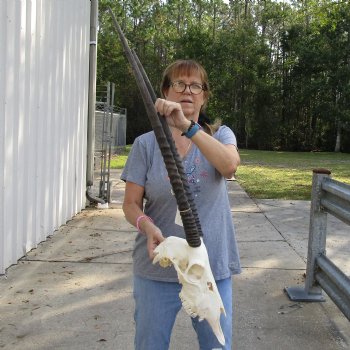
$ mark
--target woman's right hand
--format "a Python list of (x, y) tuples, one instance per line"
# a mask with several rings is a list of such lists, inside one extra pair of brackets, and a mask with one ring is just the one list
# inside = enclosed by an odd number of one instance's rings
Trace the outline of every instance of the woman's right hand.
[(147, 236), (147, 247), (148, 253), (150, 260), (151, 258), (152, 261), (156, 254), (154, 252), (155, 248), (163, 241), (165, 240), (165, 239), (160, 229), (152, 223), (148, 223), (150, 224), (145, 226), (144, 234)]

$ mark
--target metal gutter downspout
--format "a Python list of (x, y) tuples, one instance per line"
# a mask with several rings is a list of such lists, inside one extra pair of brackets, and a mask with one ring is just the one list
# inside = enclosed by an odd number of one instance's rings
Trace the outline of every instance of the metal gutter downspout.
[(93, 186), (94, 176), (94, 167), (95, 123), (96, 86), (97, 48), (97, 34), (98, 12), (98, 0), (90, 0), (90, 37), (89, 60), (89, 81), (88, 104), (88, 118), (87, 141), (87, 154), (86, 177), (86, 184), (87, 188), (86, 192), (86, 196), (89, 201), (93, 203), (98, 203), (105, 204), (104, 200), (95, 196), (91, 192), (91, 187)]

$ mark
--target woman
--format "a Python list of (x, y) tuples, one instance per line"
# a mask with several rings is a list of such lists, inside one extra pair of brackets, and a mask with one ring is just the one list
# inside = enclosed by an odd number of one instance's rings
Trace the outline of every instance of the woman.
[[(231, 178), (241, 160), (236, 147), (236, 138), (231, 130), (225, 126), (205, 124), (203, 129), (197, 123), (200, 113), (206, 106), (209, 95), (209, 87), (207, 75), (203, 67), (193, 60), (179, 60), (170, 65), (164, 72), (161, 85), (162, 99), (156, 99), (155, 108), (168, 121), (177, 150), (182, 160), (190, 188), (194, 198), (203, 233), (203, 239), (208, 251), (211, 268), (224, 304), (227, 316), (221, 316), (221, 324), (225, 337), (225, 347), (221, 346), (205, 320), (200, 322), (195, 318), (192, 323), (198, 337), (200, 349), (231, 349), (232, 339), (232, 285), (231, 276), (240, 272), (240, 264), (226, 187), (226, 178)], [(153, 132), (149, 132), (136, 138), (121, 177), (126, 183), (123, 209), (127, 220), (138, 229), (133, 255), (134, 273), (135, 320), (136, 324), (135, 350), (168, 350), (172, 328), (177, 314), (181, 307), (179, 295), (181, 288), (174, 268), (165, 268), (151, 264), (156, 246), (168, 236), (185, 237), (183, 228), (176, 220), (177, 207), (162, 157)]]

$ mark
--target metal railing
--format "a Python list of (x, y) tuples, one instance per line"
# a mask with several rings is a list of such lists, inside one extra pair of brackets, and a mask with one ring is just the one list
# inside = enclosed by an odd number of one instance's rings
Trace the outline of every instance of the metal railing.
[(290, 299), (294, 301), (299, 301), (320, 302), (325, 300), (322, 294), (322, 290), (324, 290), (346, 317), (350, 320), (350, 280), (326, 255), (327, 213), (331, 214), (350, 226), (350, 186), (346, 184), (331, 179), (329, 170), (324, 169), (314, 169), (313, 174), (309, 235), (305, 287), (286, 287), (285, 289)]

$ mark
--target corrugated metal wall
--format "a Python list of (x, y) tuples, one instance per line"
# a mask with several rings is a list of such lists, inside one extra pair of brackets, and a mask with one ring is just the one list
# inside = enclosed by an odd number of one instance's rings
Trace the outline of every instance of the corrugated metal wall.
[(6, 268), (13, 264), (29, 250), (35, 246), (82, 209), (85, 205), (86, 139), (88, 95), (90, 0), (0, 0), (0, 274), (4, 273)]

